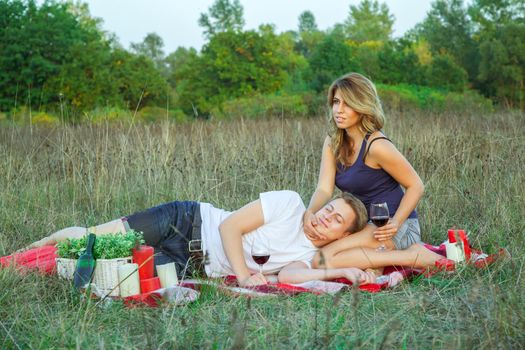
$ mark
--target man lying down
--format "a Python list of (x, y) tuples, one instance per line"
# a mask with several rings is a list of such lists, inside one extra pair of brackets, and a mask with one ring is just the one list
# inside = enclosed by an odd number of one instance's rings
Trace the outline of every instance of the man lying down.
[[(63, 229), (28, 246), (27, 249), (55, 244), (68, 238), (80, 238), (89, 231), (99, 235), (120, 232), (124, 233), (130, 229), (143, 232), (146, 244), (155, 247), (155, 266), (175, 261), (179, 278), (204, 272), (209, 277), (235, 275), (240, 286), (246, 287), (265, 284), (269, 282), (300, 283), (312, 280), (327, 280), (343, 277), (357, 284), (373, 283), (376, 275), (354, 267), (313, 269), (311, 263), (319, 248), (347, 235), (361, 230), (367, 224), (367, 213), (363, 204), (354, 196), (344, 193), (329, 202), (315, 214), (320, 224), (317, 229), (326, 239), (310, 240), (303, 232), (303, 216), (306, 208), (298, 193), (291, 191), (274, 191), (260, 194), (258, 199), (233, 212), (213, 207), (211, 204), (192, 201), (176, 201), (167, 203), (87, 229), (83, 227), (71, 227)], [(383, 252), (381, 261), (390, 261), (385, 254), (390, 255), (392, 262), (387, 265), (409, 265), (416, 261), (419, 268), (432, 264), (435, 259), (432, 255), (425, 260), (420, 256), (422, 247), (412, 247), (404, 251)], [(251, 255), (261, 244), (267, 247), (269, 258), (262, 268), (262, 274)], [(367, 263), (362, 261), (361, 267), (366, 268)]]

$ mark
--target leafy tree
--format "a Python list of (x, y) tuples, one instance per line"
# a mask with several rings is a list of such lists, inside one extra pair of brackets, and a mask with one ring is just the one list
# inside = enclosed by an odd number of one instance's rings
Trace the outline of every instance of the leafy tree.
[(478, 73), (479, 55), (477, 44), (474, 39), (474, 29), (473, 24), (468, 15), (467, 9), (463, 4), (463, 0), (437, 0), (432, 3), (432, 7), (424, 21), (417, 29), (420, 36), (426, 40), (429, 44), (433, 55), (447, 54), (451, 57), (462, 67), (467, 71), (470, 81), (475, 81)]
[[(87, 110), (103, 106), (117, 106), (132, 109), (158, 103), (162, 105), (169, 91), (168, 85), (150, 59), (142, 55), (134, 55), (123, 49), (117, 48), (112, 51), (103, 51), (96, 48), (87, 48), (85, 44), (71, 49), (72, 61), (63, 65), (58, 75), (50, 79), (47, 84), (50, 90), (59, 92), (63, 101), (68, 103), (75, 110)], [(90, 54), (86, 55), (87, 50)]]
[(183, 47), (178, 47), (175, 51), (168, 55), (165, 59), (166, 68), (168, 73), (167, 75), (167, 79), (169, 83), (172, 87), (176, 87), (178, 80), (179, 80), (186, 75), (186, 71), (191, 64), (191, 62), (198, 59), (198, 55), (197, 51), (193, 48), (188, 49)]
[(51, 103), (67, 103), (73, 110), (68, 117), (75, 118), (79, 114), (74, 112), (95, 108), (99, 106), (114, 105), (122, 105), (120, 96), (113, 87), (112, 73), (109, 68), (111, 64), (112, 46), (116, 43), (100, 29), (100, 21), (91, 17), (87, 5), (79, 3), (70, 3), (67, 11), (74, 15), (82, 30), (83, 35), (79, 40), (69, 46), (66, 60), (61, 64), (57, 74), (49, 77), (44, 84), (45, 89), (52, 94), (48, 104), (49, 109)]
[(362, 69), (363, 73), (370, 78), (375, 81), (381, 81), (382, 77), (382, 73), (380, 65), (379, 56), (380, 53), (383, 49), (384, 43), (379, 41), (367, 41), (358, 43), (354, 41), (349, 41), (347, 44), (351, 47), (354, 60), (359, 63), (359, 65)]
[(418, 57), (418, 60), (420, 64), (425, 65), (429, 65), (432, 61), (432, 54), (430, 50), (430, 46), (427, 41), (423, 38), (419, 38), (419, 39), (413, 41), (411, 45), (411, 48), (415, 53)]
[(480, 31), (481, 37), (494, 32), (498, 26), (516, 22), (521, 23), (525, 23), (525, 2), (521, 0), (475, 0), (468, 9), (469, 13), (474, 22), (477, 23), (480, 28), (479, 33)]
[[(39, 8), (34, 0), (12, 0), (0, 2), (0, 109), (8, 110), (14, 107), (15, 103), (50, 109), (58, 108), (58, 103), (68, 104), (75, 112), (90, 109), (100, 106), (112, 105), (135, 107), (142, 95), (141, 105), (161, 101), (167, 90), (167, 84), (149, 58), (131, 54), (119, 48), (100, 28), (100, 22), (90, 17), (87, 4), (59, 3), (52, 1), (44, 1)], [(72, 118), (78, 113), (71, 113)]]
[(72, 4), (44, 1), (39, 8), (34, 0), (9, 0), (11, 1), (0, 1), (0, 109), (7, 110), (21, 103), (42, 106), (58, 99), (58, 92), (47, 89), (45, 85), (48, 79), (59, 74), (63, 64), (71, 61), (70, 51), (72, 47), (77, 47), (83, 43), (90, 43), (97, 40), (102, 41), (103, 37), (96, 26), (85, 28), (80, 20), (71, 9)]
[(288, 78), (286, 71), (290, 63), (288, 53), (280, 48), (281, 41), (271, 26), (261, 26), (258, 31), (235, 32), (231, 31), (216, 33), (203, 48), (199, 58), (190, 62), (188, 68), (183, 71), (187, 74), (177, 82), (177, 90), (180, 100), (180, 106), (186, 111), (198, 115), (207, 114), (214, 108), (219, 108), (224, 101), (232, 98), (271, 93), (282, 89)]
[(300, 14), (299, 19), (299, 23), (298, 30), (299, 28), (299, 33), (310, 32), (318, 31), (318, 29), (314, 14), (310, 11), (305, 11)]
[(410, 43), (402, 40), (391, 41), (384, 44), (378, 54), (379, 67), (380, 71), (377, 80), (381, 82), (394, 85), (402, 83), (417, 84), (425, 84), (423, 76), (423, 71), (415, 51), (410, 48)]
[(309, 57), (311, 54), (315, 46), (323, 39), (324, 35), (321, 31), (318, 30), (315, 18), (312, 12), (308, 11), (304, 11), (299, 17), (298, 32), (298, 39), (294, 49), (305, 57)]
[(453, 58), (449, 55), (443, 54), (434, 57), (429, 67), (427, 80), (429, 86), (440, 88), (444, 88), (450, 91), (457, 91), (459, 92), (463, 91), (467, 83), (467, 73), (463, 68), (456, 64)]
[(243, 8), (239, 1), (240, 0), (216, 0), (212, 6), (208, 9), (208, 14), (201, 14), (198, 24), (204, 28), (204, 34), (208, 39), (218, 33), (229, 31), (238, 32), (242, 31), (245, 23), (243, 16)]
[(105, 43), (99, 40), (92, 40), (87, 42), (75, 44), (69, 48), (68, 56), (68, 60), (61, 65), (57, 74), (47, 78), (45, 85), (45, 90), (52, 92), (54, 96), (47, 102), (66, 102), (75, 110), (82, 110), (91, 109), (97, 106), (112, 105), (122, 105), (121, 100), (118, 94), (112, 87), (113, 78), (112, 73), (108, 68), (111, 63), (111, 52), (109, 48), (109, 43)]
[(490, 38), (485, 39), (480, 46), (481, 57), (479, 78), (482, 84), (483, 91), (488, 95), (495, 98), (506, 106), (525, 109), (525, 24), (519, 23), (508, 23), (495, 29), (494, 35)]
[(164, 44), (163, 40), (158, 34), (154, 33), (148, 33), (141, 43), (133, 43), (130, 45), (132, 50), (133, 51), (138, 54), (150, 58), (155, 65), (156, 68), (163, 72), (165, 71), (164, 60), (165, 55), (163, 50)]
[(116, 91), (125, 107), (130, 109), (141, 108), (148, 105), (164, 105), (165, 100), (170, 91), (167, 83), (158, 70), (154, 66), (152, 61), (144, 56), (140, 55), (134, 55), (123, 49), (116, 48), (112, 54), (110, 69), (112, 73), (112, 86)]
[[(281, 57), (285, 58), (285, 68), (288, 78), (286, 80), (282, 90), (285, 93), (295, 94), (304, 92), (310, 90), (309, 83), (307, 80), (308, 68), (308, 61), (304, 54), (298, 52), (298, 45), (301, 43), (297, 41), (296, 32), (288, 31), (277, 36), (278, 44), (277, 50)], [(318, 33), (322, 35), (322, 32), (315, 32)]]
[(479, 44), (480, 55), (479, 72), (477, 79), (477, 87), (486, 95), (491, 97), (506, 106), (524, 108), (525, 46), (524, 32), (525, 22), (525, 3), (520, 0), (499, 0), (495, 1), (475, 0), (469, 8), (469, 13), (477, 29), (476, 38)]
[(348, 17), (345, 23), (345, 30), (348, 38), (357, 42), (372, 41), (388, 41), (392, 34), (392, 29), (394, 21), (394, 16), (390, 13), (386, 3), (379, 4), (378, 0), (362, 0), (358, 6), (350, 5), (350, 9)]
[(332, 33), (324, 38), (315, 48), (309, 60), (311, 87), (317, 91), (322, 91), (336, 78), (348, 72), (361, 70), (358, 63), (353, 59), (352, 50), (350, 46), (346, 44), (343, 38), (336, 33)]

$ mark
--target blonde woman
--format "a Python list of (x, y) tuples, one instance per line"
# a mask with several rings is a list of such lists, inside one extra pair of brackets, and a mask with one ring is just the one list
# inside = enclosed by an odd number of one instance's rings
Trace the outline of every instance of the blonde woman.
[(352, 193), (365, 204), (370, 219), (370, 207), (372, 203), (387, 202), (390, 216), (386, 225), (378, 227), (370, 223), (362, 230), (322, 248), (322, 259), (317, 258), (314, 263), (328, 267), (357, 266), (355, 259), (362, 259), (363, 248), (370, 248), (378, 250), (401, 250), (421, 241), (418, 217), (415, 209), (424, 191), (424, 185), (413, 167), (382, 132), (385, 121), (383, 110), (375, 86), (370, 80), (358, 73), (350, 73), (335, 80), (330, 87), (328, 93), (328, 103), (331, 108), (331, 123), (335, 128), (335, 133), (326, 137), (323, 148), (318, 184), (303, 218), (304, 230), (309, 237), (319, 239), (323, 235), (316, 229), (323, 225), (313, 214), (331, 197), (336, 186), (342, 191)]

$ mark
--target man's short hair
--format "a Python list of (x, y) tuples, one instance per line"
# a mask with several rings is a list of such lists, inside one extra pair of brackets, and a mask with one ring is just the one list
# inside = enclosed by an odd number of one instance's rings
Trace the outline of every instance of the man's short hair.
[(368, 214), (366, 209), (364, 205), (358, 198), (351, 194), (346, 192), (343, 192), (335, 198), (342, 198), (353, 210), (355, 214), (355, 219), (350, 225), (348, 229), (349, 233), (354, 233), (362, 230), (366, 225), (368, 221)]

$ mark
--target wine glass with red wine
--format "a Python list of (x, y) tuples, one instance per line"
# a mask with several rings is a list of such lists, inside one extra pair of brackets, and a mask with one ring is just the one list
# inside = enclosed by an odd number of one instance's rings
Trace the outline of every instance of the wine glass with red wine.
[(262, 268), (265, 263), (269, 260), (270, 256), (269, 244), (266, 237), (254, 237), (252, 242), (251, 253), (253, 259), (259, 266), (259, 271), (262, 275)]
[[(377, 227), (381, 227), (387, 224), (389, 220), (389, 211), (388, 206), (386, 202), (379, 203), (372, 203), (370, 209), (370, 216), (371, 220)], [(381, 244), (376, 251), (385, 251), (386, 247), (384, 243)]]

